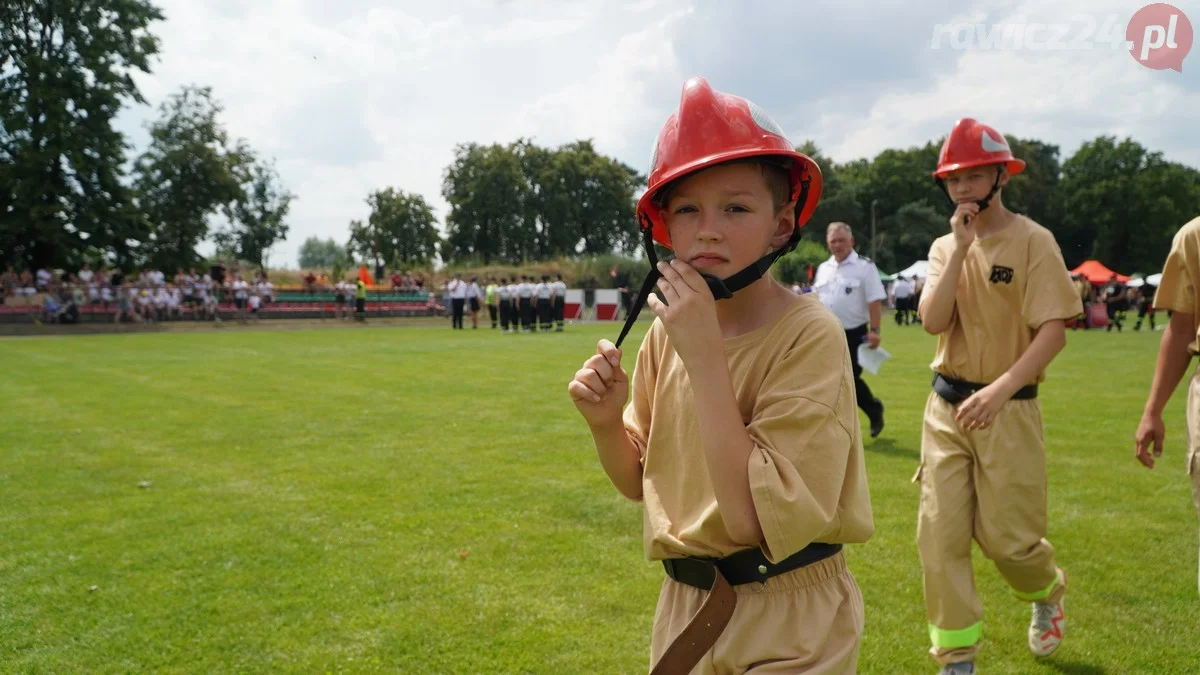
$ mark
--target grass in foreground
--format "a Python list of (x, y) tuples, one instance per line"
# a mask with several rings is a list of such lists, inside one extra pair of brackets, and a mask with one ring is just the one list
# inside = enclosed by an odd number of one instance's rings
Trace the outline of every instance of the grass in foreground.
[[(614, 337), (619, 326), (572, 326), (565, 334), (509, 336), (436, 327), (127, 335), (0, 341), (0, 533), (0, 672), (443, 672), (644, 673), (649, 631), (662, 570), (642, 558), (640, 509), (617, 496), (597, 464), (587, 431), (565, 394), (565, 385), (600, 337)], [(1200, 601), (1196, 590), (1197, 521), (1183, 471), (1183, 397), (1177, 393), (1168, 410), (1167, 454), (1153, 473), (1134, 463), (1131, 440), (1152, 374), (1159, 334), (1072, 333), (1043, 390), (1050, 482), (1051, 538), (1070, 577), (1067, 640), (1054, 658), (1036, 662), (1024, 646), (1029, 606), (1013, 600), (990, 563), (977, 554), (977, 581), (988, 611), (980, 670), (990, 673), (1187, 673), (1200, 664)], [(888, 327), (884, 344), (896, 356), (870, 384), (887, 404), (887, 430), (866, 448), (877, 535), (848, 553), (868, 605), (860, 673), (931, 673), (915, 540), (918, 487), (912, 483), (934, 339), (917, 329)], [(628, 365), (644, 325), (630, 338)]]

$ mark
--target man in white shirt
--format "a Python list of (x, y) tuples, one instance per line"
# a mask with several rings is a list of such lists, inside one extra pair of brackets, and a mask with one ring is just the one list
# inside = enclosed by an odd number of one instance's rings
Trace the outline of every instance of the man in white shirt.
[(536, 297), (537, 309), (537, 315), (541, 331), (548, 332), (552, 326), (552, 287), (550, 281), (550, 276), (547, 274), (542, 276), (542, 281), (534, 285), (534, 293)]
[(472, 328), (477, 330), (478, 324), (478, 316), (481, 306), (482, 291), (479, 285), (477, 276), (472, 275), (469, 282), (466, 286), (465, 295), (465, 299), (469, 303), (468, 307), (472, 321)]
[(274, 287), (272, 282), (265, 276), (264, 276), (258, 286), (258, 290), (263, 302), (274, 302)]
[(232, 289), (234, 294), (235, 304), (239, 321), (244, 321), (248, 295), (249, 285), (238, 273), (235, 278), (232, 284)]
[(463, 322), (467, 291), (467, 284), (462, 278), (461, 273), (455, 273), (454, 278), (449, 282), (448, 289), (452, 305), (452, 329), (463, 329)]
[(535, 329), (535, 322), (533, 314), (533, 296), (534, 286), (531, 282), (531, 278), (527, 275), (522, 275), (522, 280), (518, 287), (518, 306), (520, 317), (522, 330), (532, 333)]
[(340, 321), (345, 318), (345, 313), (347, 294), (348, 291), (346, 281), (339, 279), (334, 285), (334, 307), (335, 319)]
[(139, 314), (145, 321), (152, 322), (154, 321), (152, 296), (149, 288), (144, 287), (137, 291), (137, 296), (136, 300)]
[(834, 221), (827, 229), (827, 244), (832, 256), (818, 267), (814, 281), (814, 289), (823, 304), (837, 316), (843, 325), (852, 361), (858, 406), (867, 414), (870, 421), (870, 436), (877, 437), (884, 427), (883, 404), (872, 393), (863, 379), (858, 357), (858, 346), (866, 342), (872, 350), (880, 345), (881, 301), (887, 298), (875, 264), (854, 252), (854, 240), (849, 224)]
[(169, 318), (169, 314), (170, 294), (166, 286), (157, 288), (154, 292), (154, 306), (157, 320), (161, 321)]
[(168, 317), (181, 318), (181, 307), (183, 295), (181, 290), (177, 285), (169, 288), (168, 303)]
[[(193, 292), (198, 303), (202, 306), (207, 307), (207, 298), (209, 295), (209, 291), (212, 286), (212, 280), (209, 274), (195, 277), (194, 287)], [(213, 292), (215, 297), (215, 288)]]
[(94, 272), (91, 269), (89, 264), (85, 263), (79, 271), (77, 276), (84, 285), (89, 285), (94, 276)]
[(507, 286), (508, 298), (508, 306), (510, 329), (511, 335), (519, 333), (520, 315), (518, 303), (518, 296), (519, 284), (515, 274), (509, 281)]
[(564, 328), (565, 297), (566, 289), (566, 285), (562, 278), (561, 272), (556, 275), (556, 280), (552, 283), (554, 311), (554, 315), (557, 323), (556, 332), (562, 332)]
[(262, 299), (260, 293), (257, 289), (253, 289), (250, 293), (249, 300), (249, 306), (252, 317), (256, 321), (260, 319), (259, 314), (259, 310), (261, 306)]
[(500, 326), (502, 333), (509, 334), (509, 309), (511, 302), (507, 278), (501, 278), (497, 283), (495, 290)]
[(912, 305), (912, 299), (915, 289), (915, 285), (903, 276), (899, 276), (895, 282), (892, 289), (895, 302), (895, 318), (897, 325), (908, 325), (911, 321), (911, 315), (917, 310)]

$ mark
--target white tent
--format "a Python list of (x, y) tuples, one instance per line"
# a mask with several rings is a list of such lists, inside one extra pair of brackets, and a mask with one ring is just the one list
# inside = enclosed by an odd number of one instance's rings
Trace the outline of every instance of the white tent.
[(928, 261), (922, 260), (914, 263), (907, 268), (895, 274), (898, 276), (903, 276), (907, 278), (911, 278), (914, 276), (923, 279), (927, 278), (929, 262)]
[(1127, 286), (1136, 288), (1144, 285), (1148, 285), (1156, 287), (1160, 284), (1162, 275), (1161, 273), (1157, 273), (1144, 278), (1134, 278), (1124, 284)]

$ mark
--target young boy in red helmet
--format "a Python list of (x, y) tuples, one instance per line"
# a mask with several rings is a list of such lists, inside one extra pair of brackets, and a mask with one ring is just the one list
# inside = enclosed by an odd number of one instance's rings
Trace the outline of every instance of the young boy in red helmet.
[(1046, 368), (1065, 345), (1065, 321), (1081, 314), (1081, 304), (1052, 232), (1026, 217), (1007, 210), (1001, 192), (1011, 177), (1024, 169), (1026, 163), (1013, 157), (1004, 135), (967, 117), (956, 124), (943, 145), (934, 176), (956, 208), (949, 222), (952, 230), (931, 245), (928, 276), (919, 309), (924, 329), (939, 337), (933, 363), (934, 385), (925, 407), (921, 464), (917, 475), (921, 485), (918, 543), (924, 572), (924, 588), (933, 658), (943, 665), (942, 673), (973, 673), (984, 609), (974, 587), (971, 553), (972, 538), (997, 567), (1018, 598), (1034, 603), (1027, 644), (1040, 657), (1054, 652), (1063, 636), (1066, 576), (1055, 564), (1054, 549), (1047, 540), (1047, 497), (1041, 411), (1036, 396)]
[[(1192, 358), (1200, 349), (1200, 333), (1196, 320), (1200, 313), (1200, 216), (1185, 224), (1175, 235), (1151, 309), (1164, 309), (1171, 312), (1170, 320), (1162, 338), (1152, 385), (1135, 438), (1136, 457), (1147, 468), (1154, 469), (1156, 458), (1161, 457), (1165, 435), (1162, 412), (1189, 365)], [(1195, 506), (1200, 512), (1200, 368), (1192, 374), (1187, 390), (1187, 432), (1186, 471), (1190, 479)]]
[[(841, 325), (814, 295), (796, 295), (765, 273), (778, 256), (794, 247), (820, 196), (821, 175), (813, 160), (795, 150), (772, 120), (747, 100), (715, 91), (702, 78), (685, 83), (679, 107), (659, 132), (647, 189), (636, 210), (652, 270), (616, 345), (603, 339), (569, 385), (569, 394), (588, 423), (602, 467), (622, 495), (645, 504), (644, 548), (648, 559), (662, 561), (666, 573), (656, 610), (651, 641), (652, 673), (728, 673), (758, 667), (779, 672), (854, 673), (863, 625), (863, 599), (841, 551), (843, 544), (866, 542), (873, 530), (850, 358)], [(644, 302), (658, 315), (637, 353), (632, 379), (622, 367), (620, 343)], [(676, 259), (657, 263), (653, 241), (673, 250)], [(649, 292), (656, 287), (666, 302)]]

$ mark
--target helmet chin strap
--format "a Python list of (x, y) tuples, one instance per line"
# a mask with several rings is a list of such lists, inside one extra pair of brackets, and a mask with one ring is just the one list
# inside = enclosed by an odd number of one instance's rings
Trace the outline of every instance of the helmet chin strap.
[[(745, 288), (761, 278), (779, 257), (795, 249), (800, 240), (800, 223), (794, 226), (791, 236), (785, 245), (761, 257), (755, 262), (729, 277), (722, 279), (710, 274), (701, 273), (715, 299), (719, 300), (732, 298), (734, 293)], [(615, 344), (619, 348), (634, 323), (661, 275), (657, 268), (658, 258), (654, 248), (652, 229), (649, 223), (644, 223), (642, 229), (644, 247), (650, 264), (650, 270), (641, 287)], [(809, 181), (804, 179), (801, 183), (795, 209), (797, 220), (806, 202), (809, 188)]]

